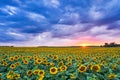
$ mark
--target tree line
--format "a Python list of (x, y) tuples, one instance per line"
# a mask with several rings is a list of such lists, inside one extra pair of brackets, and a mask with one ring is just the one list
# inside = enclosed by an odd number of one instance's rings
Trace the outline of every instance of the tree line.
[(114, 43), (116, 42), (112, 42), (110, 43), (106, 43), (105, 42), (104, 47), (120, 47), (120, 44)]

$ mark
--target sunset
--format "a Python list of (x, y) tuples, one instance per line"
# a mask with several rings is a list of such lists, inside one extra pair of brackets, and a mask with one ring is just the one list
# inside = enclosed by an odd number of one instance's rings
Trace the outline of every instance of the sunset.
[(0, 0), (0, 80), (120, 80), (120, 0)]

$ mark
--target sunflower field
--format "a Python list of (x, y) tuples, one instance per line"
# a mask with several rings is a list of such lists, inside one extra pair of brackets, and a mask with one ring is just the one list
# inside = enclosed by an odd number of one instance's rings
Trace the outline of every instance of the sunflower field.
[(0, 47), (0, 80), (120, 80), (120, 48), (115, 48), (93, 47), (88, 47), (84, 48), (80, 47)]

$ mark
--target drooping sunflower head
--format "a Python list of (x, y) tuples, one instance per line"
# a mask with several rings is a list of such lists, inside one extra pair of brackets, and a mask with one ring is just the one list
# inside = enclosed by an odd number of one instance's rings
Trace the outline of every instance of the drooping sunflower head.
[(58, 68), (54, 67), (51, 67), (50, 70), (50, 74), (57, 74), (58, 72)]

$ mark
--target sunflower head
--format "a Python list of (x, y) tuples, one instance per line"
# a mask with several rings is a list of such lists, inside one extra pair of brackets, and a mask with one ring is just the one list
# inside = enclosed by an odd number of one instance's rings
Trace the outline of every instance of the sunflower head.
[(32, 70), (28, 70), (27, 72), (27, 76), (31, 76), (32, 74)]
[(58, 64), (58, 66), (60, 66), (64, 65), (63, 61), (60, 61)]
[(15, 69), (16, 67), (16, 65), (15, 64), (11, 64), (10, 67), (11, 69)]
[(16, 62), (15, 64), (16, 66), (20, 66), (20, 62)]
[(62, 65), (60, 68), (60, 71), (66, 71), (67, 70), (67, 66), (66, 65)]
[(57, 74), (58, 72), (58, 68), (54, 67), (51, 67), (50, 70), (50, 74)]
[(71, 74), (70, 77), (72, 79), (76, 79), (76, 75), (75, 74)]
[(100, 65), (97, 64), (92, 66), (92, 70), (96, 72), (99, 72), (101, 68)]
[(40, 76), (45, 74), (45, 71), (43, 70), (39, 70), (38, 75)]
[(69, 67), (72, 66), (72, 62), (68, 62), (67, 66)]
[(86, 66), (82, 65), (80, 67), (79, 65), (78, 71), (81, 73), (85, 72), (87, 68)]
[(58, 60), (58, 55), (54, 55), (53, 58), (54, 60)]
[(36, 62), (37, 64), (41, 64), (42, 63), (42, 59), (37, 59)]
[(10, 62), (14, 61), (14, 58), (13, 57), (9, 57), (9, 61), (12, 61)]
[(29, 61), (27, 60), (23, 60), (24, 65), (25, 64), (29, 64)]
[(15, 80), (20, 78), (20, 74), (14, 74), (13, 76), (13, 80), (14, 78)]
[(16, 54), (14, 57), (14, 60), (18, 60), (19, 58)]
[(8, 65), (8, 64), (9, 63), (5, 62), (3, 63), (6, 68)]
[(39, 71), (40, 70), (35, 70), (34, 69), (33, 74), (37, 75)]
[(109, 74), (108, 77), (108, 79), (114, 79), (118, 76), (115, 74)]
[(50, 66), (55, 66), (55, 64), (56, 63), (52, 62), (51, 61)]

